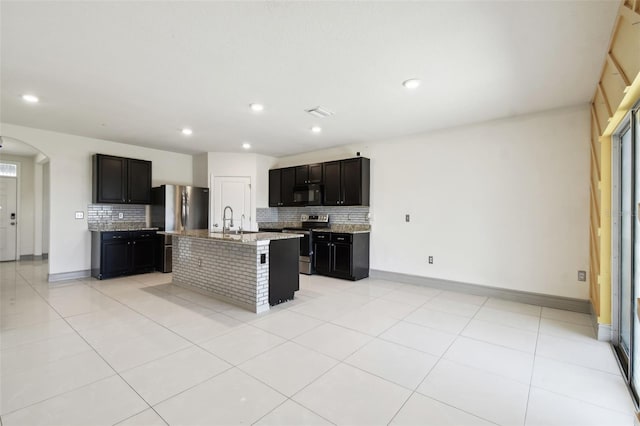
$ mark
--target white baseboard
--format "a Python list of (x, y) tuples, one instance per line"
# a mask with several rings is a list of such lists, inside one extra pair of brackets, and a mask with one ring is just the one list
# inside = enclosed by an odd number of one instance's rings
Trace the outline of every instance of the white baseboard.
[(589, 300), (579, 299), (514, 290), (480, 285), (459, 282), (440, 279), (386, 271), (374, 270), (370, 270), (370, 277), (375, 278), (412, 284), (425, 286), (438, 289), (461, 292), (488, 297), (493, 297), (516, 302), (529, 304), (583, 313), (591, 314), (591, 303)]
[(57, 282), (61, 281), (77, 279), (90, 277), (91, 270), (87, 270), (75, 271), (62, 273), (52, 274), (48, 274), (48, 282)]

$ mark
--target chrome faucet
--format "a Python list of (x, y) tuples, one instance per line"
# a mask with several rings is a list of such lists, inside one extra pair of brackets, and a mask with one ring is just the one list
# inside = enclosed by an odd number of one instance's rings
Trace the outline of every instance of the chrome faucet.
[(239, 228), (240, 233), (242, 236), (243, 232), (243, 226), (245, 218), (245, 216), (243, 213), (241, 216), (241, 222)]
[[(224, 210), (223, 211), (223, 234), (225, 234), (225, 232), (230, 230), (230, 228), (234, 226), (233, 223), (233, 209), (229, 206), (225, 206)], [(227, 212), (227, 209), (229, 209), (231, 213), (231, 216), (228, 220), (226, 216)], [(229, 222), (229, 226), (227, 226), (227, 219)]]

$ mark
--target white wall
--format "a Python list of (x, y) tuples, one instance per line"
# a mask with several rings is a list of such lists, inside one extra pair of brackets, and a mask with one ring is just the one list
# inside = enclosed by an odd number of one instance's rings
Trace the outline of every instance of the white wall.
[[(211, 152), (208, 155), (208, 171), (210, 176), (245, 176), (250, 177), (252, 186), (251, 193), (251, 218), (250, 229), (257, 230), (256, 215), (256, 207), (268, 207), (268, 171), (276, 162), (276, 158), (256, 154), (244, 153), (233, 153)], [(210, 199), (214, 199), (213, 192)], [(262, 178), (267, 175), (266, 179)]]
[(86, 211), (92, 195), (91, 191), (92, 169), (91, 156), (96, 153), (103, 153), (153, 161), (152, 182), (154, 186), (167, 183), (184, 184), (192, 184), (192, 156), (174, 153), (90, 138), (2, 123), (2, 135), (22, 141), (36, 148), (49, 157), (50, 210), (49, 267), (50, 274), (55, 274), (90, 270), (90, 234), (87, 229), (86, 214), (84, 220), (75, 220), (74, 215), (75, 211)]
[(49, 244), (50, 222), (50, 178), (49, 180), (50, 173), (49, 162), (43, 164), (43, 181), (42, 188), (43, 186), (42, 217), (42, 254), (49, 254)]
[(269, 188), (268, 173), (269, 169), (275, 168), (278, 160), (273, 157), (262, 155), (256, 155), (256, 176), (257, 174), (256, 183), (256, 208), (265, 208), (269, 207)]
[(193, 155), (193, 177), (192, 181), (194, 186), (203, 187), (209, 187), (208, 170), (208, 153), (203, 153), (201, 154)]
[[(538, 293), (588, 299), (588, 282), (577, 282), (577, 270), (588, 270), (589, 190), (589, 112), (586, 106), (518, 117), (401, 139), (345, 147), (279, 159), (277, 167), (353, 157), (357, 151), (371, 159), (371, 268), (381, 270)], [(434, 256), (434, 265), (426, 263), (429, 255)], [(411, 223), (405, 223), (405, 214), (411, 214)]]

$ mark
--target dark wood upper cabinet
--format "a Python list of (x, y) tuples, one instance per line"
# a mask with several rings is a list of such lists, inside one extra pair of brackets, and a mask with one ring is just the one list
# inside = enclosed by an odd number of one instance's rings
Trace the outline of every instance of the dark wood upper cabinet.
[(363, 205), (365, 206), (369, 205), (370, 191), (370, 161), (368, 158), (359, 157), (355, 158), (324, 163), (324, 205)]
[(281, 169), (270, 169), (269, 172), (269, 207), (277, 207), (281, 206), (282, 202), (281, 195)]
[(125, 203), (127, 195), (127, 159), (125, 158), (96, 154), (93, 158), (93, 203)]
[(314, 184), (319, 184), (323, 183), (323, 168), (324, 168), (322, 163), (317, 163), (319, 164), (312, 164), (308, 165), (309, 173), (309, 183)]
[(151, 162), (142, 160), (130, 159), (128, 161), (128, 202), (134, 204), (151, 204), (151, 187), (152, 171)]
[(323, 163), (318, 163), (316, 164), (304, 165), (295, 167), (295, 171), (296, 185), (315, 184), (321, 184), (323, 181)]
[(151, 204), (151, 187), (152, 163), (148, 161), (105, 155), (97, 154), (93, 156), (93, 185), (92, 203), (122, 204)]
[(294, 206), (294, 187), (312, 184), (321, 184), (323, 193), (322, 205), (333, 206), (351, 206), (355, 205), (368, 206), (370, 197), (370, 159), (361, 157), (356, 158), (277, 169), (269, 170), (269, 207)]
[(324, 205), (339, 205), (342, 198), (341, 169), (341, 161), (330, 162), (324, 163)]
[(281, 176), (281, 199), (284, 206), (294, 206), (294, 198), (295, 176), (295, 167), (288, 168), (282, 169)]
[(355, 158), (341, 161), (342, 184), (343, 192), (343, 196), (341, 205), (369, 205), (369, 159), (361, 158)]
[(269, 170), (269, 206), (271, 207), (294, 206), (294, 196), (293, 194), (296, 183), (296, 167), (289, 167), (291, 168), (275, 169)]

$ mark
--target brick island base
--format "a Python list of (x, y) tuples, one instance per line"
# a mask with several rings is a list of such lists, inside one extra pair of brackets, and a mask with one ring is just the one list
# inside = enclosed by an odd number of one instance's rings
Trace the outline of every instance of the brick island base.
[(188, 235), (189, 230), (182, 233), (166, 232), (173, 236), (173, 280), (174, 284), (198, 291), (257, 313), (268, 311), (270, 306), (293, 299), (295, 291), (299, 290), (299, 240), (295, 238), (282, 238), (282, 234), (278, 234), (272, 239), (268, 233), (249, 234), (246, 238), (224, 239), (213, 233), (210, 237), (202, 235)]

